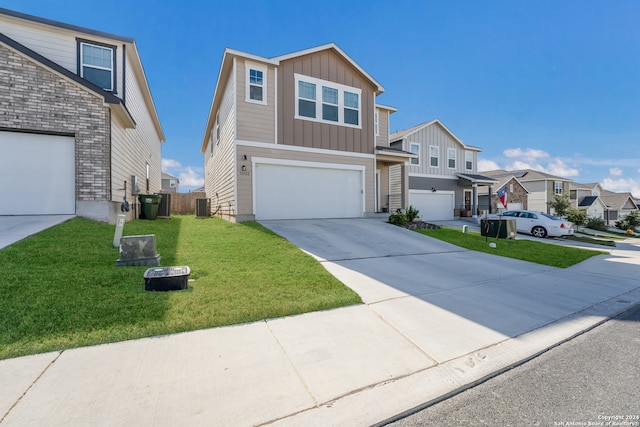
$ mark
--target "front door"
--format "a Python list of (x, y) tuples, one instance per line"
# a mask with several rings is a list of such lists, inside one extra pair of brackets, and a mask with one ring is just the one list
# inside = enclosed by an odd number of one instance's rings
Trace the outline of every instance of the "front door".
[(464, 193), (464, 209), (466, 210), (470, 210), (471, 208), (471, 198), (472, 194), (471, 190), (466, 190), (465, 188)]

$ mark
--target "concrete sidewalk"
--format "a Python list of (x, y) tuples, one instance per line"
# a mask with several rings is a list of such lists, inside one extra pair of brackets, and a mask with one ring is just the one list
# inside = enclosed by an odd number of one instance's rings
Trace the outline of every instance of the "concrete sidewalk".
[[(621, 245), (609, 255), (600, 255), (568, 269), (558, 269), (481, 254), (438, 243), (414, 247), (413, 233), (406, 231), (395, 255), (371, 253), (364, 257), (338, 257), (321, 261), (326, 268), (363, 297), (363, 305), (253, 323), (63, 351), (0, 361), (0, 426), (149, 425), (281, 425), (354, 426), (375, 424), (408, 410), (473, 385), (593, 327), (640, 302), (640, 252), (634, 244)], [(388, 270), (390, 263), (430, 266), (430, 277), (403, 276)], [(320, 232), (308, 240), (322, 239)]]
[(74, 215), (25, 215), (21, 216), (0, 216), (0, 249), (1, 249), (35, 234), (59, 224), (75, 217)]

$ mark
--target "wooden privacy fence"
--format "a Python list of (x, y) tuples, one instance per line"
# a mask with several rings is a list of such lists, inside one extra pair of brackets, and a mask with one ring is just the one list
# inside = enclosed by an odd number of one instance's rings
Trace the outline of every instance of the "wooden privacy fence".
[(206, 198), (206, 192), (193, 192), (191, 193), (171, 193), (171, 214), (182, 214), (186, 215), (191, 214), (195, 214), (195, 199), (201, 199)]

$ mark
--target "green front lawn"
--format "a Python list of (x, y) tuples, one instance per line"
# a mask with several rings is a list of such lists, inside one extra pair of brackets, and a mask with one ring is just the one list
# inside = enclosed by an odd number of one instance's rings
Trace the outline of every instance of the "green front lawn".
[(155, 234), (162, 266), (187, 265), (191, 270), (189, 290), (168, 292), (148, 292), (144, 290), (144, 271), (149, 267), (115, 267), (119, 249), (112, 247), (115, 226), (76, 218), (0, 251), (0, 359), (55, 350), (254, 321), (361, 303), (359, 296), (332, 276), (316, 261), (285, 240), (256, 223), (232, 224), (219, 219), (196, 219), (190, 216), (174, 216), (171, 220), (133, 221), (125, 224), (124, 235)]
[[(443, 227), (436, 230), (416, 230), (420, 233), (467, 249), (536, 263), (556, 267), (565, 268), (576, 264), (594, 256), (607, 253), (602, 251), (582, 249), (529, 240), (512, 240), (489, 238), (483, 237), (477, 232), (461, 233), (463, 231), (451, 228)], [(495, 249), (488, 246), (492, 242), (496, 244)]]

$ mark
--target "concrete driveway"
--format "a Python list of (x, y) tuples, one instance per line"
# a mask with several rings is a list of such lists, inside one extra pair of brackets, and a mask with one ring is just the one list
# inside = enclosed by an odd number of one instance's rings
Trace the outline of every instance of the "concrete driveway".
[[(597, 257), (582, 272), (580, 266), (562, 269), (466, 250), (386, 223), (379, 219), (330, 219), (324, 220), (263, 221), (262, 224), (320, 260), (324, 267), (340, 280), (358, 293), (366, 304), (387, 322), (397, 328), (438, 363), (446, 361), (552, 323), (599, 303), (638, 288), (640, 284), (632, 275), (635, 268), (605, 261), (605, 255)], [(593, 270), (599, 271), (603, 276), (596, 275)]]
[(1, 249), (35, 234), (66, 221), (74, 217), (73, 215), (27, 215), (23, 216), (0, 216), (0, 249)]

